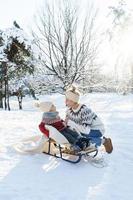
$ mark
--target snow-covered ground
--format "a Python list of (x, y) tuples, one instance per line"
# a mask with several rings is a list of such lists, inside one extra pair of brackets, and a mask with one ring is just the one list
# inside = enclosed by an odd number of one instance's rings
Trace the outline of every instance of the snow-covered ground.
[[(29, 155), (20, 155), (13, 150), (11, 146), (25, 138), (40, 133), (38, 129), (38, 125), (41, 119), (42, 113), (35, 109), (33, 105), (34, 103), (32, 99), (28, 98), (24, 99), (22, 111), (18, 111), (16, 99), (12, 99), (11, 103), (12, 111), (8, 111), (0, 110), (0, 200), (133, 200), (133, 191), (132, 187), (133, 183), (133, 109), (133, 95), (123, 96), (115, 94), (96, 94), (89, 94), (82, 97), (82, 102), (91, 107), (101, 118), (105, 124), (106, 130), (106, 135), (112, 138), (114, 146), (114, 150), (111, 155), (103, 154), (107, 165), (102, 168), (98, 168), (91, 165), (90, 163), (82, 161), (77, 164), (71, 164), (55, 158), (43, 154)], [(50, 100), (54, 101), (63, 118), (65, 115), (65, 111), (64, 96), (56, 94), (51, 97), (47, 96), (41, 97), (42, 100)]]

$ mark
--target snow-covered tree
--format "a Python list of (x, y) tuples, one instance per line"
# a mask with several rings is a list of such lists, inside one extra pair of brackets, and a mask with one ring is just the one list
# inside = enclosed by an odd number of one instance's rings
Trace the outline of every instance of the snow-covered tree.
[(44, 8), (41, 12), (37, 14), (36, 28), (33, 32), (34, 40), (40, 50), (40, 59), (41, 63), (45, 70), (45, 75), (51, 76), (50, 80), (52, 85), (54, 86), (56, 80), (57, 85), (61, 87), (63, 91), (68, 85), (69, 85), (80, 80), (84, 80), (84, 74), (87, 69), (88, 72), (93, 61), (93, 66), (95, 66), (95, 59), (97, 56), (99, 44), (98, 35), (100, 36), (95, 26), (95, 23), (97, 19), (97, 10), (92, 4), (88, 6), (87, 14), (86, 17), (80, 16), (81, 8), (77, 8), (75, 4), (73, 5), (68, 1), (52, 1), (53, 4), (47, 3)]
[(128, 1), (124, 0), (120, 0), (116, 2), (113, 3), (115, 4), (109, 7), (110, 10), (109, 17), (112, 21), (112, 23), (109, 28), (108, 31), (110, 38), (110, 43), (112, 48), (115, 53), (116, 59), (115, 57), (114, 68), (114, 78), (116, 83), (116, 91), (121, 92), (121, 94), (123, 89), (123, 94), (124, 94), (128, 92), (133, 90), (131, 90), (132, 86), (132, 83), (131, 78), (133, 81), (132, 65), (133, 61), (132, 56), (132, 45), (133, 39), (132, 41), (133, 23), (133, 13), (132, 9), (128, 6)]
[(5, 99), (4, 106), (10, 110), (9, 99), (10, 94), (9, 89), (10, 81), (15, 78), (16, 80), (18, 77), (18, 80), (28, 74), (32, 74), (34, 71), (34, 56), (32, 48), (32, 44), (30, 40), (28, 40), (28, 37), (24, 32), (17, 24), (18, 23), (14, 22), (14, 26), (5, 30), (0, 32), (0, 59), (0, 68), (1, 86), (1, 90), (3, 94), (1, 97), (1, 108), (2, 106), (2, 102), (3, 96)]

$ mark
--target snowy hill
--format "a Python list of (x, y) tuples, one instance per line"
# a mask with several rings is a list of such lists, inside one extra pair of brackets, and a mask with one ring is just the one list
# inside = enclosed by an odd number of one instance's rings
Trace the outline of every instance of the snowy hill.
[[(0, 110), (0, 200), (133, 200), (133, 194), (132, 188), (133, 180), (133, 153), (132, 155), (133, 145), (133, 95), (123, 96), (112, 94), (89, 94), (82, 97), (82, 102), (91, 107), (101, 118), (105, 124), (106, 132), (106, 136), (110, 136), (112, 138), (114, 146), (114, 150), (111, 155), (103, 154), (106, 166), (102, 168), (97, 168), (91, 165), (90, 163), (82, 161), (77, 164), (71, 164), (63, 161), (43, 154), (29, 155), (20, 155), (13, 150), (11, 146), (25, 138), (39, 133), (38, 125), (41, 119), (42, 113), (37, 110), (33, 107), (33, 100), (28, 98), (24, 99), (23, 109), (22, 111), (18, 111), (16, 99), (12, 99), (11, 103), (12, 111), (6, 111)], [(46, 96), (40, 98), (46, 100), (50, 99), (54, 101), (63, 118), (65, 115), (65, 110), (64, 97), (56, 94), (52, 97)]]

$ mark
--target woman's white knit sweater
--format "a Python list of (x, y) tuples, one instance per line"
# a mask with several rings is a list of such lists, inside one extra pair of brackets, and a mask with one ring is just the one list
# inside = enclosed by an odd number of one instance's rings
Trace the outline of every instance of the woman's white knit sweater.
[(89, 134), (90, 130), (100, 130), (103, 135), (104, 131), (104, 126), (102, 122), (98, 116), (90, 109), (85, 105), (81, 104), (80, 104), (77, 109), (68, 108), (66, 115), (66, 120), (68, 127), (69, 125), (71, 129), (75, 129), (78, 132), (86, 134)]

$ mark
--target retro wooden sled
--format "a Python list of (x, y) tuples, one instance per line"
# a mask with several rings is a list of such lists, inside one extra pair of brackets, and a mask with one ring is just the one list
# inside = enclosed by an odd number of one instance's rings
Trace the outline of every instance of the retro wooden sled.
[(52, 138), (49, 138), (48, 142), (47, 140), (47, 144), (45, 144), (43, 152), (45, 154), (56, 157), (57, 158), (59, 158), (65, 161), (72, 163), (76, 163), (80, 162), (83, 156), (89, 156), (89, 157), (91, 156), (92, 158), (96, 157), (97, 153), (98, 153), (98, 149), (94, 147), (87, 147), (86, 150), (77, 152), (75, 152), (70, 149), (70, 145), (66, 144), (57, 144), (56, 141), (55, 142)]
[(70, 149), (70, 145), (71, 146), (67, 139), (57, 130), (54, 127), (50, 126), (46, 126), (46, 127), (49, 131), (50, 138), (48, 138), (43, 135), (38, 135), (27, 138), (14, 146), (15, 150), (20, 153), (25, 154), (32, 154), (41, 153), (53, 156), (57, 158), (59, 158), (65, 161), (72, 163), (79, 163), (83, 156), (92, 158), (96, 157), (97, 153), (98, 153), (98, 149), (94, 147), (87, 147), (85, 151), (75, 152)]

